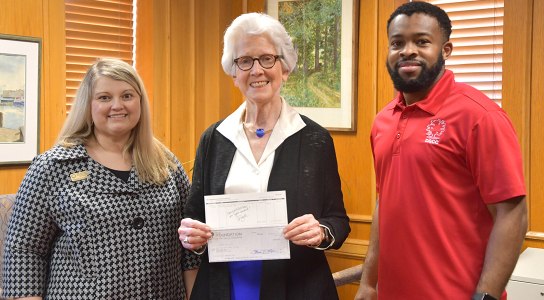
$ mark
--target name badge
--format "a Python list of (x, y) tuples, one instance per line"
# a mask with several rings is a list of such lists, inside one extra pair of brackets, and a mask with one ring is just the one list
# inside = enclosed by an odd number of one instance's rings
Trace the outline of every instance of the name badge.
[(84, 171), (80, 172), (71, 174), (70, 175), (71, 180), (75, 182), (76, 181), (82, 180), (87, 178), (88, 174), (88, 171)]

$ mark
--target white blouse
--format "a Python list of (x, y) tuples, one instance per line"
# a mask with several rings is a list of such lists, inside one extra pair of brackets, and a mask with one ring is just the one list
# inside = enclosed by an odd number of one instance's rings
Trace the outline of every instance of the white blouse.
[[(271, 171), (273, 166), (275, 151), (287, 138), (296, 133), (306, 126), (300, 115), (282, 98), (282, 109), (279, 118), (274, 127), (268, 142), (259, 162), (256, 162), (251, 150), (249, 143), (242, 124), (242, 116), (245, 110), (246, 106), (245, 102), (233, 113), (226, 118), (217, 128), (217, 131), (231, 141), (237, 149), (233, 158), (229, 173), (225, 183), (225, 194), (248, 193), (255, 193), (266, 192)], [(320, 224), (327, 232), (331, 239), (330, 243), (324, 247), (314, 247), (319, 250), (325, 250), (333, 244), (335, 239), (328, 227)]]
[(241, 119), (246, 107), (245, 102), (233, 113), (229, 116), (217, 127), (217, 131), (231, 141), (237, 149), (232, 162), (231, 167), (225, 185), (225, 194), (244, 193), (253, 193), (266, 192), (270, 175), (274, 160), (275, 150), (290, 136), (294, 134), (306, 126), (299, 114), (282, 98), (282, 107), (280, 116), (274, 127), (268, 142), (259, 162), (256, 162), (251, 150)]

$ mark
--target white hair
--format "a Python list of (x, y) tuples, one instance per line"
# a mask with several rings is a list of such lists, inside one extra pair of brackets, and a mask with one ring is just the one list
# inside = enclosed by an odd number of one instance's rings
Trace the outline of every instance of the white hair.
[(247, 36), (266, 36), (274, 46), (278, 55), (284, 56), (280, 61), (283, 69), (290, 72), (294, 70), (298, 58), (295, 50), (293, 46), (292, 39), (287, 32), (282, 24), (277, 20), (268, 15), (260, 13), (247, 13), (236, 18), (227, 29), (224, 36), (224, 44), (222, 60), (221, 62), (224, 70), (228, 75), (235, 76), (236, 72), (236, 66), (233, 60), (237, 58), (236, 42)]

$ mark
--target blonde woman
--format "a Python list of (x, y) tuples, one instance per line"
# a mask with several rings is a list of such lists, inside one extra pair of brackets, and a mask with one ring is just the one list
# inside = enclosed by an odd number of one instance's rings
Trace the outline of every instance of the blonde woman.
[(190, 294), (200, 261), (198, 256), (182, 247), (176, 232), (177, 226), (184, 215), (184, 208), (190, 185), (188, 178), (176, 157), (152, 135), (149, 103), (142, 80), (131, 66), (117, 59), (99, 59), (87, 72), (77, 92), (72, 109), (53, 148), (36, 157), (29, 168), (19, 189), (7, 233), (3, 271), (4, 276), (2, 296), (8, 298), (31, 297), (26, 299), (184, 299)]

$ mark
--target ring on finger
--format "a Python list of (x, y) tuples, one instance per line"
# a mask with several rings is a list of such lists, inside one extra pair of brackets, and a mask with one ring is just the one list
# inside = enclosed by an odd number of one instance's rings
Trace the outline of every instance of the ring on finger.
[(184, 244), (190, 244), (188, 240), (188, 239), (187, 235), (183, 241)]

